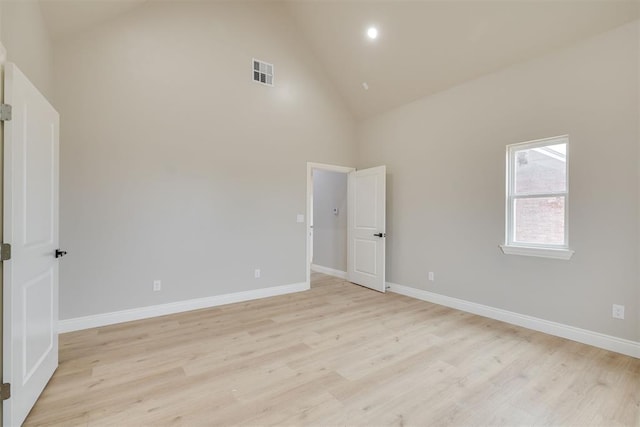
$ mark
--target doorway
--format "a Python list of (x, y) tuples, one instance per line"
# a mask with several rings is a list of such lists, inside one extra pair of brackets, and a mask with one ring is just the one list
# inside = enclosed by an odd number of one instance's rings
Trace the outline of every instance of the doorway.
[(309, 219), (311, 223), (310, 243), (311, 255), (311, 270), (318, 272), (345, 279), (347, 275), (347, 249), (348, 245), (347, 236), (347, 192), (348, 177), (346, 173), (317, 169), (312, 171), (313, 190), (311, 203), (312, 211)]
[(307, 281), (310, 285), (311, 270), (346, 279), (347, 274), (347, 177), (349, 172), (353, 172), (356, 168), (317, 163), (307, 163), (307, 256), (306, 263)]
[[(320, 176), (322, 172), (336, 172), (347, 177), (347, 195), (346, 211), (343, 216), (347, 224), (347, 267), (346, 272), (330, 267), (323, 272), (344, 278), (353, 283), (384, 293), (386, 289), (385, 272), (385, 258), (386, 176), (386, 165), (358, 170), (348, 167), (314, 163), (307, 163), (307, 216), (306, 261), (307, 283), (310, 287), (312, 258), (316, 261), (320, 255), (313, 250), (315, 245), (316, 252), (320, 250), (320, 244), (314, 244), (314, 233), (314, 204), (316, 209), (321, 209), (323, 213), (340, 217), (340, 206), (322, 206), (315, 200), (313, 180), (316, 173)], [(337, 218), (331, 218), (329, 222), (338, 223)], [(319, 266), (314, 262), (314, 269)]]

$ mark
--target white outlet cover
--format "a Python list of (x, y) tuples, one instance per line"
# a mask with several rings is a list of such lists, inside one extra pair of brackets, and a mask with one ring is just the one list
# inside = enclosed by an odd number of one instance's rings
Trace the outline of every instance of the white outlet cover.
[(254, 278), (260, 278), (261, 274), (261, 273), (260, 269), (255, 269), (254, 272)]
[(153, 283), (153, 291), (160, 291), (161, 289), (161, 281), (159, 280), (154, 280)]
[(624, 319), (624, 314), (625, 308), (623, 305), (613, 304), (612, 311), (612, 317), (615, 318), (620, 319)]

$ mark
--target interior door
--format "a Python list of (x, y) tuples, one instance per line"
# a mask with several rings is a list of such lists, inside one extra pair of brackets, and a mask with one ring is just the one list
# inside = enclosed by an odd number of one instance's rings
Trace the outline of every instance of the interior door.
[(381, 292), (385, 292), (385, 217), (386, 195), (386, 165), (348, 173), (348, 280)]
[(4, 294), (3, 309), (3, 381), (11, 383), (11, 397), (3, 403), (3, 426), (20, 426), (58, 366), (58, 341), (57, 332), (58, 310), (58, 264), (55, 257), (58, 246), (58, 209), (59, 117), (56, 111), (15, 65), (6, 63), (4, 103), (12, 106), (12, 120), (4, 122), (4, 214), (3, 229), (5, 242), (12, 244), (12, 258), (3, 265)]

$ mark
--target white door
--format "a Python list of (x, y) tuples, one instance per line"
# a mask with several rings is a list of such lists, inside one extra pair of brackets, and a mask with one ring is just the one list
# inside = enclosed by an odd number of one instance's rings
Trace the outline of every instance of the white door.
[(378, 167), (350, 172), (348, 178), (348, 280), (381, 292), (385, 292), (385, 216), (386, 194), (386, 165)]
[(4, 294), (3, 309), (3, 333), (4, 381), (11, 383), (11, 397), (3, 402), (3, 426), (20, 426), (58, 366), (58, 263), (55, 257), (58, 246), (58, 200), (59, 116), (55, 110), (14, 64), (5, 64), (5, 103), (12, 106), (12, 120), (4, 122), (4, 240), (12, 245), (12, 258), (3, 265)]

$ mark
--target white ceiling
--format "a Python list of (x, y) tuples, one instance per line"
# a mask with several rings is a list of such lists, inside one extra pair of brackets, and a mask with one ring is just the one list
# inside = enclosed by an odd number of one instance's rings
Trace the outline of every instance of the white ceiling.
[[(640, 14), (640, 0), (435, 0), (413, 1), (390, 0), (314, 1), (291, 0), (286, 2), (293, 20), (356, 117), (365, 118), (508, 66), (549, 52), (638, 18)], [(43, 14), (54, 39), (76, 33), (128, 11), (146, 0), (43, 0)], [(366, 38), (366, 28), (375, 24), (381, 34), (375, 42)], [(362, 82), (368, 83), (369, 90), (364, 90)]]

